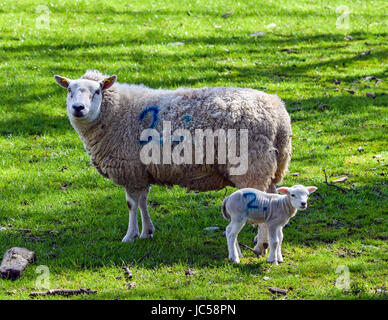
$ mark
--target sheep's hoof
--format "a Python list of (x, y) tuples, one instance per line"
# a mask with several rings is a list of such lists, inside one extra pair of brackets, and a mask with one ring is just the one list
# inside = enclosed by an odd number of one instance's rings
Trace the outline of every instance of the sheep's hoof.
[(122, 240), (122, 242), (126, 243), (130, 242), (134, 242), (135, 239), (139, 237), (139, 235), (137, 234), (133, 234), (135, 235), (126, 235)]

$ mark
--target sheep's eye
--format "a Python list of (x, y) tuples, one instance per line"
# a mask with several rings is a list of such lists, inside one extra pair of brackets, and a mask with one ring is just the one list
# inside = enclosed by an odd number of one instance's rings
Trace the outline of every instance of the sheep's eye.
[(295, 197), (295, 195), (293, 194), (290, 195), (293, 197)]
[(67, 89), (70, 94), (71, 92), (71, 88), (69, 88)]
[(101, 91), (99, 90), (101, 89), (99, 89), (95, 91), (95, 94), (99, 95)]

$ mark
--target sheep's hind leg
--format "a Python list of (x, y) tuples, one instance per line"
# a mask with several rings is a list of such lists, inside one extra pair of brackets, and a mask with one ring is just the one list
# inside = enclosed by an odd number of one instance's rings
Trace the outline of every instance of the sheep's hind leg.
[(139, 237), (139, 233), (138, 220), (137, 214), (138, 206), (139, 192), (128, 192), (127, 190), (126, 196), (126, 200), (129, 211), (129, 223), (127, 232), (125, 236), (122, 240), (122, 242), (132, 242), (137, 238)]
[(261, 255), (265, 255), (268, 247), (268, 229), (266, 224), (264, 223), (258, 225), (258, 233), (256, 237), (255, 236), (256, 244), (256, 245), (254, 249), (255, 253), (259, 256)]
[(245, 224), (245, 220), (239, 221), (233, 221), (232, 219), (232, 221), (228, 226), (226, 230), (226, 235), (228, 247), (229, 254), (229, 258), (232, 262), (236, 263), (240, 263), (239, 256), (240, 258), (241, 251), (239, 252), (237, 237), (239, 233)]
[(283, 239), (283, 235), (282, 228), (281, 226), (277, 231), (277, 236), (279, 241), (277, 250), (277, 259), (279, 263), (283, 262), (283, 259), (281, 251), (281, 247)]
[(139, 199), (139, 206), (141, 211), (142, 227), (142, 231), (140, 237), (142, 239), (153, 238), (154, 230), (155, 230), (148, 211), (147, 203), (148, 189), (141, 194), (141, 195)]

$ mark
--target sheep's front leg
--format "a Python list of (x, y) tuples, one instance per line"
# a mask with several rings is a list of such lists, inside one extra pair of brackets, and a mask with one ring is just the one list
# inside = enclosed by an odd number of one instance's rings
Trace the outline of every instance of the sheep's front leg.
[(283, 239), (283, 236), (282, 227), (279, 227), (277, 231), (278, 243), (277, 259), (279, 263), (283, 262), (283, 259), (281, 251), (281, 247)]
[(233, 262), (238, 264), (240, 261), (239, 256), (240, 258), (241, 252), (237, 241), (237, 237), (239, 233), (245, 224), (245, 221), (243, 220), (236, 221), (232, 220), (230, 224), (227, 226), (226, 231), (227, 244), (228, 244), (229, 259)]
[(140, 196), (139, 192), (128, 192), (127, 190), (126, 196), (126, 200), (129, 211), (129, 223), (127, 233), (123, 239), (122, 242), (132, 242), (137, 238), (139, 237), (139, 233), (138, 220), (137, 213), (139, 196)]
[[(267, 226), (264, 222), (263, 224), (259, 224), (258, 228), (258, 232), (255, 238), (254, 239), (254, 243), (256, 243), (256, 245), (254, 249), (255, 253), (259, 256), (261, 255), (265, 255), (267, 250), (269, 241), (268, 238), (268, 230)], [(276, 185), (272, 182), (268, 187), (266, 191), (268, 193), (276, 193)]]
[(155, 230), (148, 211), (147, 202), (148, 190), (145, 190), (141, 195), (139, 199), (139, 206), (141, 211), (142, 227), (142, 231), (140, 237), (141, 239), (152, 238), (153, 236), (154, 230)]
[(279, 264), (278, 263), (278, 256), (277, 258), (279, 241), (278, 238), (278, 229), (281, 227), (273, 224), (268, 226), (269, 236), (269, 241), (270, 251), (269, 256), (267, 260), (269, 263), (273, 263), (275, 265)]
[(256, 237), (255, 236), (256, 244), (256, 245), (254, 249), (255, 253), (259, 256), (261, 255), (265, 255), (268, 247), (268, 229), (266, 224), (264, 223), (258, 225), (258, 233)]

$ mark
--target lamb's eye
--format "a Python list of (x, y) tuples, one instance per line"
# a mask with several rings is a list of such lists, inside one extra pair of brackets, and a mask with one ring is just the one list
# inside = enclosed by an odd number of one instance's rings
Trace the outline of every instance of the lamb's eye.
[(295, 195), (293, 194), (290, 195), (293, 197), (295, 197)]

